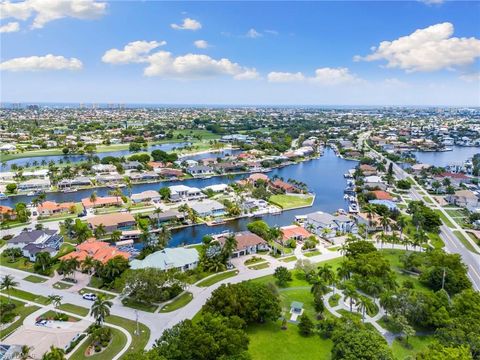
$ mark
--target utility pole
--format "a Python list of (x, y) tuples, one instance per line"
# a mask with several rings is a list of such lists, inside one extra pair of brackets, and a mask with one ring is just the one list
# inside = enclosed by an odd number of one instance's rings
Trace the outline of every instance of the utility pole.
[(139, 327), (138, 316), (138, 312), (139, 311), (135, 310), (136, 324), (136, 328), (135, 335), (139, 336), (140, 334)]
[(444, 289), (445, 279), (446, 274), (445, 267), (443, 268), (442, 283), (442, 290)]

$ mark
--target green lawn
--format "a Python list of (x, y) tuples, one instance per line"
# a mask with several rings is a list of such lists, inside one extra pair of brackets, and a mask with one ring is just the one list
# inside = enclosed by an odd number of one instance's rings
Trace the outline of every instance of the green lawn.
[(71, 288), (74, 285), (72, 284), (62, 282), (58, 281), (60, 282), (57, 282), (52, 286), (53, 288), (63, 290)]
[(414, 358), (416, 353), (425, 348), (434, 341), (434, 336), (416, 336), (409, 339), (409, 343), (407, 347), (404, 342), (402, 342), (397, 339), (395, 339), (391, 347), (393, 353), (396, 359), (401, 360), (405, 360)]
[(321, 255), (321, 252), (318, 250), (313, 250), (315, 251), (310, 251), (303, 254), (306, 257), (311, 257), (319, 255)]
[(297, 260), (296, 256), (289, 256), (287, 257), (286, 257), (279, 259), (280, 261), (285, 262), (290, 262), (295, 261)]
[(301, 197), (303, 196), (285, 195), (280, 194), (278, 195), (273, 195), (269, 198), (269, 202), (275, 205), (279, 206), (283, 209), (289, 209), (302, 207), (311, 206), (313, 201), (313, 197), (311, 196)]
[(257, 270), (259, 270), (264, 269), (269, 267), (270, 264), (267, 262), (263, 262), (265, 263), (262, 263), (247, 267), (250, 269)]
[[(25, 303), (12, 299), (11, 301), (17, 305), (16, 310), (15, 308), (15, 313), (20, 316), (17, 320), (5, 329), (0, 330), (0, 339), (3, 339), (9, 335), (19, 327), (23, 324), (23, 320), (29, 315), (34, 312), (41, 308), (37, 306), (25, 306)], [(2, 301), (8, 302), (8, 300), (2, 297)]]
[(82, 295), (86, 293), (93, 293), (97, 295), (98, 296), (103, 296), (105, 300), (106, 299), (109, 300), (115, 298), (115, 296), (111, 294), (101, 291), (94, 290), (86, 288), (84, 288), (80, 290), (77, 292), (81, 295)]
[(214, 275), (198, 283), (197, 286), (202, 287), (207, 287), (225, 279), (235, 276), (238, 274), (238, 270), (230, 270), (232, 271), (223, 272), (216, 275)]
[(148, 304), (135, 301), (129, 298), (125, 298), (121, 301), (124, 306), (143, 311), (154, 313), (158, 306), (153, 304)]
[(33, 283), (42, 283), (48, 280), (45, 278), (34, 275), (30, 275), (22, 279)]
[(427, 203), (432, 204), (434, 203), (429, 197), (425, 196), (423, 196), (423, 200)]
[(54, 258), (57, 259), (71, 252), (75, 251), (75, 246), (72, 245), (68, 243), (63, 243), (60, 248), (57, 254)]
[(433, 210), (440, 216), (441, 220), (445, 223), (445, 225), (451, 228), (455, 227), (454, 226), (450, 220), (445, 216), (441, 210), (435, 209), (437, 210)]
[[(49, 304), (51, 302), (46, 297), (27, 292), (23, 290), (16, 288), (11, 288), (9, 292), (12, 297), (16, 297), (27, 301), (35, 302), (40, 304), (45, 305)], [(1, 293), (6, 295), (7, 296), (8, 296), (6, 291), (2, 289)]]
[(463, 217), (467, 216), (467, 215), (464, 210), (450, 209), (446, 209), (446, 212), (452, 217)]
[(167, 304), (161, 308), (160, 312), (164, 313), (169, 312), (171, 312), (179, 309), (185, 306), (193, 299), (193, 295), (189, 292), (185, 292), (179, 296), (174, 300), (171, 303)]
[(17, 261), (13, 262), (10, 262), (11, 258), (6, 256), (2, 254), (0, 258), (0, 263), (3, 267), (4, 266), (24, 271), (29, 272), (34, 272), (33, 267), (33, 263), (22, 257), (15, 260)]
[(83, 317), (83, 316), (87, 316), (90, 310), (87, 308), (68, 303), (64, 303), (66, 304), (61, 304), (58, 308), (58, 309), (75, 314), (76, 314)]
[(288, 324), (287, 330), (281, 330), (281, 324), (279, 320), (277, 323), (270, 322), (259, 325), (252, 325), (247, 328), (247, 332), (250, 338), (249, 351), (253, 360), (268, 360), (272, 359), (279, 360), (294, 360), (317, 359), (330, 359), (330, 354), (332, 346), (331, 340), (323, 339), (318, 336), (304, 337), (299, 334), (297, 325), (293, 324)]
[(468, 250), (474, 253), (479, 254), (477, 250), (476, 250), (468, 239), (459, 231), (454, 231), (455, 236), (457, 237)]
[(132, 336), (132, 342), (127, 352), (128, 353), (135, 353), (139, 351), (144, 349), (149, 339), (150, 335), (150, 330), (147, 326), (140, 322), (141, 318), (140, 317), (138, 326), (139, 334), (136, 333), (137, 327), (136, 322), (131, 320), (120, 317), (113, 315), (111, 315), (106, 318), (106, 322), (119, 326), (120, 326), (129, 332)]
[(106, 349), (99, 353), (91, 356), (85, 356), (85, 352), (91, 342), (89, 339), (82, 344), (72, 355), (69, 359), (76, 360), (91, 359), (91, 360), (95, 359), (102, 360), (107, 359), (111, 359), (122, 350), (127, 341), (126, 336), (119, 330), (112, 328), (112, 339), (110, 343)]

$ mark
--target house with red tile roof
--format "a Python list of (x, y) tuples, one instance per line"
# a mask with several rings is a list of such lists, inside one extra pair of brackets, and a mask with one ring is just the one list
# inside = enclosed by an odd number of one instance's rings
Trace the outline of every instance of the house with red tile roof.
[(0, 205), (0, 220), (13, 220), (16, 218), (16, 214), (14, 209), (10, 207)]
[(303, 241), (305, 239), (311, 236), (312, 236), (312, 234), (304, 228), (300, 226), (296, 225), (288, 225), (290, 226), (285, 226), (280, 228), (282, 235), (283, 240), (286, 241), (291, 239)]
[(130, 253), (121, 251), (115, 246), (113, 246), (106, 242), (98, 241), (95, 238), (91, 238), (76, 246), (76, 250), (61, 257), (60, 260), (66, 260), (74, 258), (81, 262), (85, 260), (86, 257), (91, 257), (95, 260), (102, 262), (104, 264), (111, 259), (117, 256), (121, 256), (128, 260), (130, 256)]
[(394, 199), (388, 192), (381, 190), (375, 190), (371, 192), (375, 195), (375, 196), (377, 200), (385, 200), (394, 201)]
[(279, 179), (276, 180), (272, 182), (271, 183), (271, 187), (274, 189), (279, 190), (286, 193), (298, 193), (299, 191), (299, 189), (295, 186)]
[(41, 215), (46, 216), (72, 211), (71, 210), (76, 206), (74, 202), (57, 203), (54, 201), (46, 201), (37, 206), (38, 213)]
[(91, 201), (90, 198), (84, 198), (81, 200), (82, 204), (86, 209), (91, 208), (101, 207), (116, 206), (121, 206), (123, 205), (123, 201), (121, 197), (115, 197), (111, 196), (113, 197), (97, 197), (96, 201), (94, 202)]

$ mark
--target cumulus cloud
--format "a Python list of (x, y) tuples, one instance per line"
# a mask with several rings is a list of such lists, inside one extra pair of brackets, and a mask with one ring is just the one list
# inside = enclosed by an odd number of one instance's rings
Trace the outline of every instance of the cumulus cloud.
[(18, 22), (10, 22), (2, 26), (0, 26), (0, 33), (6, 33), (17, 32), (20, 30), (20, 26)]
[(209, 47), (209, 45), (207, 41), (205, 40), (198, 40), (194, 41), (195, 48), (196, 47), (200, 49), (205, 49)]
[(373, 53), (364, 57), (360, 56), (353, 57), (355, 61), (368, 61), (387, 60), (387, 68), (399, 68), (409, 72), (424, 71), (426, 72), (452, 68), (473, 63), (477, 57), (480, 57), (480, 40), (473, 37), (467, 38), (452, 37), (454, 30), (454, 26), (450, 23), (446, 22), (417, 30), (411, 34), (392, 41), (384, 41), (380, 43), (378, 47), (372, 48)]
[(189, 18), (185, 18), (182, 24), (171, 24), (171, 28), (175, 29), (176, 30), (190, 30), (195, 31), (201, 29), (202, 27), (201, 23), (196, 20)]
[(303, 73), (299, 72), (294, 73), (288, 72), (270, 72), (267, 76), (267, 80), (270, 82), (301, 82), (303, 81), (323, 85), (335, 85), (362, 81), (357, 76), (351, 73), (348, 68), (335, 68), (325, 67), (323, 68), (319, 68), (315, 70), (315, 75), (310, 77), (305, 76)]
[(190, 79), (211, 77), (218, 76), (231, 76), (238, 80), (244, 80), (257, 78), (258, 74), (255, 69), (244, 67), (225, 58), (218, 60), (212, 58), (206, 55), (191, 54), (187, 54), (183, 56), (174, 57), (170, 52), (164, 51), (160, 51), (149, 56), (148, 61), (149, 65), (144, 69), (144, 76), (157, 76), (180, 79)]
[(83, 66), (82, 62), (76, 58), (66, 58), (63, 56), (57, 56), (50, 54), (43, 56), (35, 56), (14, 58), (0, 63), (0, 70), (9, 71), (31, 71), (54, 70), (80, 70)]
[(107, 2), (98, 2), (94, 0), (26, 0), (17, 2), (4, 1), (0, 3), (0, 18), (14, 18), (20, 20), (26, 20), (33, 16), (32, 28), (41, 28), (46, 24), (51, 21), (67, 17), (79, 19), (95, 19), (104, 15), (107, 7)]
[(305, 76), (300, 72), (295, 73), (287, 72), (270, 72), (267, 76), (267, 80), (270, 82), (275, 82), (279, 83), (284, 82), (296, 82), (305, 80)]
[(160, 42), (156, 41), (135, 41), (127, 44), (122, 50), (116, 49), (111, 49), (106, 51), (102, 57), (102, 61), (106, 63), (117, 64), (123, 64), (144, 62), (147, 61), (146, 55), (150, 53), (154, 49), (161, 46), (166, 44), (165, 40)]
[(252, 28), (248, 30), (245, 36), (248, 38), (252, 38), (252, 39), (264, 36), (259, 32), (257, 31), (253, 28)]

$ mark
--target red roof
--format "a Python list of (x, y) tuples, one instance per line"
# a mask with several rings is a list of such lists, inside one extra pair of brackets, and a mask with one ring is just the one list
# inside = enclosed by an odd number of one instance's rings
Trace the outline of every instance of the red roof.
[(388, 192), (380, 190), (376, 190), (371, 192), (375, 195), (377, 200), (388, 200), (392, 201), (393, 199), (393, 198)]
[(463, 173), (457, 173), (445, 172), (440, 174), (441, 177), (446, 177), (456, 179), (468, 179), (469, 177)]
[(281, 228), (282, 233), (283, 235), (283, 239), (286, 240), (293, 238), (307, 238), (313, 235), (304, 228), (296, 225), (292, 225), (290, 226), (286, 226)]
[(131, 254), (121, 251), (115, 246), (111, 246), (109, 243), (95, 240), (95, 238), (91, 238), (86, 241), (76, 246), (76, 251), (75, 251), (65, 255), (60, 258), (62, 260), (67, 260), (73, 258), (75, 258), (80, 261), (84, 261), (87, 256), (89, 256), (96, 260), (106, 263), (109, 260), (117, 256), (121, 256), (128, 260)]

